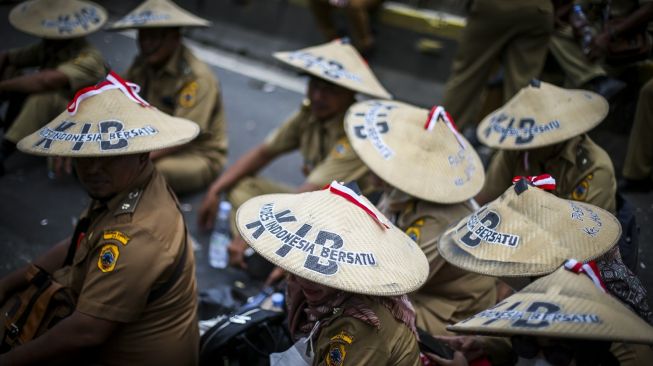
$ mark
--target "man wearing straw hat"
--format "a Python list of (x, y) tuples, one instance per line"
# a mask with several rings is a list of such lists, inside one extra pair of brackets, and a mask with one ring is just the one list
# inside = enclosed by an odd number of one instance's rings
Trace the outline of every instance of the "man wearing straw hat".
[(189, 49), (182, 44), (181, 27), (208, 27), (211, 23), (186, 11), (169, 0), (148, 0), (111, 26), (112, 30), (137, 29), (140, 53), (127, 72), (127, 78), (144, 88), (140, 93), (157, 108), (168, 114), (193, 121), (200, 127), (200, 136), (190, 144), (153, 152), (151, 156), (157, 168), (164, 176), (176, 193), (183, 193), (196, 191), (205, 187), (216, 177), (225, 165), (228, 144), (224, 111), (219, 83), (209, 66), (195, 57)]
[[(521, 177), (498, 198), (462, 220), (443, 234), (438, 243), (440, 254), (451, 264), (472, 272), (500, 277), (518, 290), (535, 278), (553, 273), (570, 258), (576, 258), (579, 267), (591, 274), (594, 281), (606, 288), (596, 264), (592, 260), (600, 257), (614, 246), (621, 234), (621, 228), (617, 219), (606, 210), (590, 204), (559, 198), (545, 190), (555, 191), (556, 182), (548, 174), (535, 178)], [(524, 333), (535, 332), (537, 327), (547, 325), (538, 321), (549, 319), (569, 319), (569, 323), (583, 323), (563, 314), (557, 315), (555, 306), (560, 306), (554, 295), (558, 292), (569, 297), (569, 291), (559, 289), (553, 293), (540, 294), (554, 305), (543, 304), (540, 308), (530, 307), (523, 309), (517, 304), (511, 307), (504, 306), (508, 300), (501, 301), (494, 309), (514, 309), (516, 316), (521, 311), (532, 312), (536, 314), (552, 312), (550, 316), (533, 317), (522, 323)], [(651, 318), (644, 292), (643, 303), (612, 299), (631, 318), (643, 323)], [(651, 351), (641, 347), (632, 347), (622, 344), (615, 344), (612, 351), (623, 362), (648, 355)], [(569, 282), (562, 279), (554, 282), (563, 287)], [(450, 340), (455, 349), (455, 338)], [(449, 329), (455, 331), (460, 330), (455, 327)], [(588, 338), (592, 334), (588, 328)]]
[(484, 170), (479, 157), (464, 137), (457, 133), (448, 114), (442, 107), (436, 106), (430, 111), (399, 102), (372, 100), (358, 103), (350, 108), (345, 119), (345, 128), (351, 144), (355, 151), (371, 170), (385, 182), (386, 191), (380, 200), (379, 207), (394, 223), (417, 243), (427, 256), (430, 266), (429, 279), (425, 285), (410, 295), (417, 314), (417, 325), (431, 334), (438, 335), (448, 334), (446, 327), (494, 304), (496, 297), (495, 279), (462, 270), (446, 262), (439, 254), (436, 247), (438, 239), (447, 227), (474, 211), (472, 197), (478, 193), (484, 183)]
[[(103, 25), (107, 18), (106, 12), (101, 6), (89, 1), (73, 0), (30, 0), (18, 5), (10, 11), (9, 20), (14, 27), (28, 34), (42, 38), (41, 43), (0, 53), (0, 102), (9, 102), (2, 126), (6, 130), (0, 146), (0, 176), (4, 174), (4, 161), (16, 150), (15, 146), (18, 141), (41, 127), (60, 113), (77, 90), (83, 87), (95, 84), (103, 78), (107, 72), (104, 61), (99, 51), (86, 40), (84, 36), (93, 33)], [(29, 67), (38, 67), (38, 72), (22, 75), (16, 72)]]
[(301, 363), (290, 362), (294, 349), (272, 356), (271, 360), (279, 365), (420, 365), (419, 351), (415, 335), (415, 313), (405, 294), (418, 288), (425, 282), (428, 272), (428, 263), (420, 248), (398, 228), (393, 225), (366, 199), (351, 185), (342, 185), (334, 181), (323, 190), (297, 194), (272, 194), (255, 197), (242, 204), (237, 213), (236, 224), (241, 235), (252, 248), (268, 260), (289, 272), (287, 295), (289, 330), (297, 341), (295, 355), (305, 355), (309, 357), (300, 357)]
[[(20, 141), (17, 148), (29, 154), (72, 157), (79, 180), (92, 200), (86, 211), (82, 215), (72, 237), (61, 242), (34, 262), (70, 291), (75, 299), (75, 311), (39, 336), (0, 356), (0, 364), (42, 364), (72, 361), (83, 364), (195, 365), (197, 358), (199, 336), (196, 317), (196, 289), (193, 251), (183, 217), (174, 194), (148, 157), (150, 151), (186, 144), (199, 134), (196, 123), (167, 115), (152, 107), (136, 93), (136, 85), (124, 81), (116, 74), (110, 73), (106, 80), (91, 89), (78, 93), (67, 109), (43, 128)], [(27, 265), (0, 280), (0, 304), (26, 286)]]
[[(530, 85), (523, 89), (501, 108), (486, 117), (477, 128), (479, 141), (491, 147), (501, 149), (493, 158), (488, 169), (485, 185), (477, 197), (478, 204), (484, 204), (497, 197), (508, 187), (515, 176), (537, 176), (545, 172), (554, 177), (556, 181), (555, 194), (563, 198), (590, 203), (615, 214), (617, 210), (616, 199), (616, 183), (613, 165), (607, 153), (590, 139), (586, 133), (601, 122), (608, 112), (608, 104), (604, 98), (590, 91), (564, 89), (534, 79)], [(616, 246), (599, 260), (599, 265), (609, 290), (624, 301), (641, 302), (644, 291), (639, 280), (624, 264), (619, 251), (620, 247)]]
[[(289, 192), (293, 189), (283, 184), (252, 176), (276, 158), (293, 150), (300, 150), (304, 161), (302, 170), (306, 176), (305, 182), (297, 191), (308, 191), (321, 188), (332, 180), (347, 181), (359, 179), (367, 173), (367, 169), (350, 147), (343, 126), (343, 118), (347, 109), (355, 100), (355, 92), (383, 98), (391, 97), (379, 82), (357, 51), (347, 41), (337, 40), (332, 42), (292, 52), (280, 52), (275, 54), (276, 58), (309, 75), (307, 98), (298, 112), (270, 134), (265, 141), (242, 156), (212, 184), (204, 199), (198, 217), (200, 227), (209, 229), (213, 224), (219, 197), (222, 192), (229, 192), (228, 198), (235, 208), (251, 197), (268, 193)], [(231, 264), (244, 266), (243, 255), (246, 245), (236, 234), (229, 251)]]
[[(609, 294), (595, 281), (593, 271), (574, 260), (570, 260), (553, 273), (536, 281), (494, 307), (481, 312), (451, 327), (454, 332), (510, 337), (513, 351), (520, 365), (542, 364), (561, 365), (650, 365), (653, 361), (650, 348), (653, 343), (653, 328)], [(643, 350), (643, 354), (624, 358), (627, 353), (632, 353), (633, 348)], [(625, 353), (614, 346), (618, 344)]]

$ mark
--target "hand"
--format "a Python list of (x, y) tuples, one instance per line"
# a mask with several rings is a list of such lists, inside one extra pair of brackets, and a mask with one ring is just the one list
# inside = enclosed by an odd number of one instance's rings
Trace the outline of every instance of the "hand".
[(229, 245), (228, 249), (229, 255), (229, 264), (232, 266), (244, 269), (247, 269), (247, 265), (244, 260), (244, 253), (248, 246), (244, 240), (238, 236), (236, 236)]
[(72, 157), (54, 157), (54, 171), (57, 178), (61, 178), (65, 175), (72, 175)]
[(589, 51), (587, 56), (590, 61), (595, 61), (601, 58), (606, 55), (608, 46), (610, 40), (610, 36), (608, 32), (604, 31), (594, 37), (592, 42), (589, 47)]
[(453, 359), (449, 360), (440, 357), (432, 353), (427, 352), (425, 354), (429, 360), (434, 362), (438, 365), (449, 366), (468, 366), (467, 360), (463, 354), (463, 353), (455, 350)]
[(465, 357), (468, 361), (472, 361), (476, 359), (485, 355), (482, 338), (478, 336), (434, 336), (434, 338), (444, 342), (456, 351), (462, 352)]
[(286, 272), (283, 268), (279, 267), (275, 267), (270, 273), (267, 278), (265, 282), (266, 287), (267, 286), (271, 286), (277, 283), (278, 282), (285, 276)]
[(509, 285), (504, 282), (499, 280), (496, 284), (497, 289), (496, 298), (496, 303), (498, 303), (502, 301), (506, 298), (514, 294), (514, 290)]
[(217, 211), (217, 207), (219, 199), (219, 191), (216, 191), (212, 186), (205, 196), (201, 204), (201, 206), (198, 212), (198, 226), (202, 229), (207, 231), (212, 229), (215, 221)]

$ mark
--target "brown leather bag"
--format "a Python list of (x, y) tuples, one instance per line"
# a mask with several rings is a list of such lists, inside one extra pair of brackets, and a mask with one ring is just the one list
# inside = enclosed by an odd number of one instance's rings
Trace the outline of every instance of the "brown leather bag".
[(61, 320), (71, 315), (75, 308), (74, 299), (68, 289), (52, 279), (51, 275), (44, 270), (32, 264), (27, 272), (28, 286), (22, 291), (9, 298), (2, 308), (0, 314), (0, 353), (5, 352), (10, 349), (23, 344), (41, 335)]

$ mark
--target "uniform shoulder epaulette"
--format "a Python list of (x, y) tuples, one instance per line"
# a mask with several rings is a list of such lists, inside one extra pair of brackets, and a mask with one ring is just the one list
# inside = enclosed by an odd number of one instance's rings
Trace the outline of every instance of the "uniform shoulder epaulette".
[(134, 212), (139, 201), (142, 195), (143, 191), (142, 189), (137, 189), (128, 193), (126, 197), (120, 204), (114, 215), (115, 216)]
[(589, 153), (587, 149), (579, 143), (576, 148), (576, 166), (581, 170), (583, 170), (590, 166), (592, 162), (590, 160)]

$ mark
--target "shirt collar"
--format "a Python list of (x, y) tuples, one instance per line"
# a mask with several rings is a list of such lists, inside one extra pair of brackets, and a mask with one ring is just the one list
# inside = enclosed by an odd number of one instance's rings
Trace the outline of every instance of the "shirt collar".
[(129, 187), (112, 198), (108, 201), (104, 202), (96, 200), (93, 200), (91, 204), (91, 210), (102, 207), (106, 207), (108, 211), (112, 212), (117, 210), (121, 205), (129, 193), (133, 191), (141, 188), (145, 186), (151, 179), (154, 173), (154, 166), (151, 161), (143, 170)]

